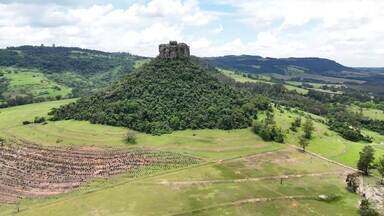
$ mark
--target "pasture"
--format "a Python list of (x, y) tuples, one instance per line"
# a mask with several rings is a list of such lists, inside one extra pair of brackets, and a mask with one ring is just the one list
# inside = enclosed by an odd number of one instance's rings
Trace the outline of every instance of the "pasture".
[(61, 85), (49, 79), (42, 73), (37, 70), (25, 69), (6, 67), (2, 67), (0, 70), (4, 75), (4, 76), (9, 82), (7, 89), (7, 91), (3, 94), (7, 95), (30, 94), (35, 97), (40, 97), (44, 98), (49, 97), (53, 98), (57, 96), (63, 97), (69, 95), (72, 90), (64, 85)]
[[(248, 128), (228, 131), (218, 130), (187, 130), (159, 136), (137, 133), (137, 144), (127, 144), (124, 139), (128, 129), (101, 125), (96, 125), (81, 121), (61, 121), (38, 124), (22, 125), (22, 121), (31, 120), (36, 116), (45, 116), (51, 109), (75, 100), (62, 100), (0, 109), (0, 136), (6, 138), (18, 138), (46, 146), (55, 146), (75, 148), (82, 147), (91, 147), (126, 150), (133, 149), (148, 149), (173, 152), (191, 156), (201, 159), (200, 163), (186, 168), (163, 170), (156, 168), (156, 172), (149, 172), (145, 175), (135, 176), (123, 174), (107, 179), (96, 179), (71, 192), (46, 198), (34, 199), (24, 199), (16, 205), (1, 205), (0, 212), (11, 216), (19, 207), (20, 215), (90, 215), (204, 215), (295, 215), (299, 214), (330, 215), (357, 215), (358, 197), (345, 189), (345, 176), (350, 170), (310, 155), (298, 151), (290, 146), (296, 145), (302, 131), (294, 132), (288, 130), (290, 124), (300, 113), (292, 110), (274, 111), (276, 123), (286, 131), (286, 144), (265, 142)], [(314, 116), (315, 132), (308, 149), (332, 160), (354, 167), (358, 158), (358, 153), (366, 143), (355, 143), (347, 141), (329, 129), (321, 121), (320, 117)], [(379, 143), (384, 137), (374, 133), (376, 154), (380, 155), (384, 154), (384, 149)], [(331, 197), (324, 201), (320, 196)]]

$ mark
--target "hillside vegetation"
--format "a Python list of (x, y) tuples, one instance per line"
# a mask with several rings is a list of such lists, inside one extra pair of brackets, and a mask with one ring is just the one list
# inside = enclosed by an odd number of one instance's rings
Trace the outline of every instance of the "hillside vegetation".
[(129, 127), (138, 131), (155, 134), (169, 133), (174, 130), (209, 128), (231, 129), (249, 127), (257, 109), (268, 109), (269, 101), (265, 99), (252, 100), (248, 93), (236, 90), (229, 86), (220, 82), (213, 75), (217, 71), (208, 71), (188, 59), (168, 60), (155, 59), (141, 67), (135, 72), (105, 90), (53, 111), (53, 119), (58, 120), (65, 119), (88, 120), (95, 123)]
[(333, 72), (340, 72), (344, 70), (353, 70), (352, 68), (346, 67), (334, 61), (328, 59), (316, 58), (283, 58), (279, 59), (275, 58), (264, 58), (260, 56), (253, 56), (247, 55), (235, 56), (231, 56), (215, 57), (210, 58), (206, 58), (208, 61), (219, 67), (250, 73), (266, 73), (289, 74), (316, 73), (317, 74), (327, 74)]
[[(311, 83), (328, 84), (345, 84), (348, 88), (348, 90), (357, 90), (363, 92), (369, 92), (381, 97), (384, 95), (384, 90), (381, 85), (384, 85), (384, 75), (381, 68), (354, 68), (348, 67), (329, 59), (319, 58), (265, 58), (260, 56), (242, 55), (238, 56), (232, 55), (227, 56), (204, 58), (204, 59), (217, 67), (242, 73), (256, 75), (254, 74), (271, 76), (280, 81), (278, 82), (295, 81)], [(335, 90), (333, 89), (322, 89), (325, 90)]]
[(39, 70), (5, 67), (0, 69), (0, 75), (4, 82), (2, 88), (0, 91), (0, 100), (2, 100), (2, 106), (10, 106), (34, 102), (39, 102), (47, 100), (55, 100), (72, 96), (71, 95), (72, 89), (64, 85), (58, 83), (48, 78)]
[[(62, 47), (30, 46), (23, 46), (19, 47), (9, 47), (5, 49), (0, 49), (0, 101), (3, 106), (10, 106), (55, 99), (63, 97), (77, 97), (87, 95), (106, 86), (131, 72), (136, 61), (139, 61), (144, 58), (132, 55), (128, 53), (110, 53), (99, 51), (78, 48)], [(36, 84), (41, 81), (41, 85)]]

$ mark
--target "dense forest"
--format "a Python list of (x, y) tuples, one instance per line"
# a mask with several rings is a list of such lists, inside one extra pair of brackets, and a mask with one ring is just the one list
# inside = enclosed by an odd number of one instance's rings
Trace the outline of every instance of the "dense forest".
[(89, 97), (85, 97), (76, 102), (52, 111), (52, 120), (68, 119), (87, 120), (96, 123), (128, 127), (140, 131), (153, 134), (169, 133), (174, 130), (210, 128), (229, 129), (249, 127), (258, 110), (265, 110), (269, 108), (270, 101), (262, 97), (252, 97), (247, 91), (236, 90), (232, 87), (219, 81), (214, 75), (219, 72), (212, 70), (207, 70), (189, 59), (168, 60), (154, 59), (106, 90), (95, 94)]

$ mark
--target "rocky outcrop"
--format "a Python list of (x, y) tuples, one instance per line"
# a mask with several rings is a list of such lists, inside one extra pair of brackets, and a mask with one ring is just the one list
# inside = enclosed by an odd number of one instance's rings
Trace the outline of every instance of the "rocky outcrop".
[(170, 41), (170, 43), (168, 44), (163, 44), (159, 45), (159, 58), (164, 59), (171, 59), (186, 58), (190, 57), (190, 50), (188, 45), (184, 43), (177, 43), (177, 41)]

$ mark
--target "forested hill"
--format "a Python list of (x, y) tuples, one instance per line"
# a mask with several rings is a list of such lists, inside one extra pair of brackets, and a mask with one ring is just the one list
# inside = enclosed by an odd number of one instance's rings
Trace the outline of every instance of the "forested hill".
[(222, 68), (233, 70), (240, 71), (253, 74), (266, 73), (286, 74), (297, 73), (311, 73), (323, 75), (327, 75), (336, 73), (344, 71), (354, 71), (354, 69), (342, 65), (332, 60), (320, 58), (266, 58), (259, 56), (244, 55), (238, 56), (230, 55), (228, 56), (216, 57), (204, 58), (211, 63)]
[[(60, 98), (65, 97), (76, 97), (85, 95), (104, 87), (122, 77), (132, 71), (135, 62), (145, 58), (125, 53), (111, 53), (93, 50), (69, 47), (39, 46), (22, 46), (18, 47), (9, 47), (5, 49), (0, 49), (0, 106), (16, 105)], [(50, 87), (46, 87), (48, 82)]]
[(28, 68), (37, 68), (49, 73), (55, 72), (72, 71), (81, 74), (95, 74), (109, 70), (117, 66), (128, 67), (128, 68), (132, 66), (132, 60), (138, 58), (128, 53), (110, 53), (99, 51), (78, 48), (64, 47), (29, 46), (21, 46), (19, 47), (9, 47), (0, 51), (0, 66), (14, 66)]
[(207, 70), (190, 59), (163, 60), (157, 58), (145, 64), (136, 71), (106, 89), (95, 94), (90, 97), (85, 97), (74, 103), (62, 107), (53, 111), (53, 119), (58, 120), (65, 119), (88, 120), (95, 123), (129, 127), (138, 131), (154, 134), (168, 133), (174, 130), (209, 128), (231, 129), (238, 128), (244, 128), (250, 126), (252, 119), (256, 113), (256, 109), (268, 109), (269, 102), (265, 99), (252, 99), (248, 93), (236, 90), (230, 86), (220, 82), (214, 75), (219, 72)]

